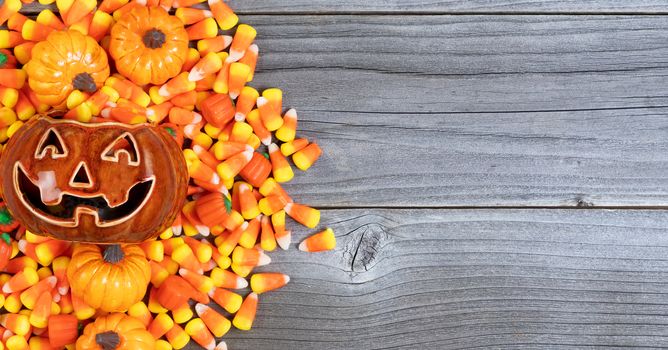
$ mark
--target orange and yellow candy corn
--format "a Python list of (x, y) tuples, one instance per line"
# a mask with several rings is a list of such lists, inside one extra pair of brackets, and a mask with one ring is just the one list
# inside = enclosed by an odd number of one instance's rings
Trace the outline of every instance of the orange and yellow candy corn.
[(232, 41), (232, 37), (225, 35), (221, 35), (213, 38), (203, 39), (197, 42), (197, 50), (203, 55), (210, 53), (217, 53), (222, 51), (230, 45)]
[(292, 157), (293, 161), (298, 168), (305, 171), (313, 165), (318, 159), (321, 155), (322, 151), (318, 145), (315, 142), (310, 144), (304, 148), (294, 153)]
[(320, 220), (320, 211), (316, 209), (303, 205), (295, 203), (288, 203), (284, 209), (286, 213), (296, 221), (309, 228), (315, 228), (318, 224)]
[[(218, 338), (223, 337), (230, 330), (231, 326), (231, 322), (226, 318), (212, 308), (206, 305), (197, 303), (195, 306), (195, 309), (198, 316), (204, 323), (214, 336)], [(240, 300), (239, 305), (240, 307), (241, 302)]]
[(335, 249), (336, 245), (336, 238), (332, 229), (328, 228), (323, 231), (309, 237), (307, 239), (300, 243), (299, 248), (301, 251), (310, 252), (318, 252), (331, 250)]
[(278, 273), (256, 273), (251, 277), (250, 284), (251, 288), (255, 293), (260, 294), (277, 289), (281, 288), (286, 285), (290, 281), (290, 277), (284, 274)]
[(208, 0), (209, 7), (216, 21), (222, 30), (228, 30), (235, 26), (238, 22), (238, 18), (231, 8), (225, 4), (222, 0)]
[(229, 56), (231, 61), (235, 62), (241, 59), (244, 55), (246, 51), (250, 46), (255, 38), (257, 34), (256, 30), (251, 26), (244, 24), (238, 26), (231, 45), (230, 47)]
[(236, 313), (242, 305), (243, 298), (239, 294), (235, 293), (223, 288), (216, 288), (209, 293), (209, 295), (214, 302), (223, 308), (227, 311), (231, 313)]
[(214, 268), (211, 272), (210, 276), (213, 281), (215, 286), (219, 288), (236, 289), (242, 289), (247, 287), (248, 283), (245, 279), (225, 269), (219, 268)]
[(233, 264), (244, 266), (252, 266), (250, 267), (263, 266), (268, 265), (271, 261), (268, 255), (265, 254), (262, 250), (254, 248), (250, 249), (245, 248), (238, 245), (234, 250), (232, 256), (232, 260)]
[(214, 350), (216, 343), (214, 337), (211, 333), (202, 319), (198, 318), (194, 318), (187, 323), (185, 327), (186, 333), (198, 344), (207, 350)]
[(250, 293), (244, 300), (239, 310), (236, 314), (232, 322), (235, 327), (241, 330), (247, 331), (251, 329), (256, 315), (258, 300), (258, 295), (255, 293)]
[(272, 165), (272, 173), (275, 180), (280, 183), (290, 181), (294, 177), (294, 173), (289, 163), (285, 157), (280, 151), (279, 147), (275, 144), (269, 144), (269, 154)]

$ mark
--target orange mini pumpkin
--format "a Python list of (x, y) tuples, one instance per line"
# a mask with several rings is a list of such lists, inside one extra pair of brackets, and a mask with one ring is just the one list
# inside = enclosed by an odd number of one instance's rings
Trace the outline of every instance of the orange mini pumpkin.
[(80, 244), (74, 248), (70, 264), (67, 269), (67, 275), (70, 285), (72, 295), (81, 299), (88, 305), (96, 309), (109, 312), (122, 312), (142, 299), (146, 292), (151, 273), (149, 264), (142, 249), (136, 245), (112, 245), (105, 247), (103, 252), (99, 246), (91, 244)]
[(153, 84), (160, 85), (180, 73), (188, 52), (188, 36), (183, 24), (177, 17), (171, 16), (162, 8), (154, 7), (137, 6), (115, 24), (111, 31), (110, 54), (115, 61), (117, 70), (123, 75), (139, 85)]
[(84, 330), (83, 335), (76, 341), (76, 350), (154, 350), (155, 346), (155, 339), (147, 330), (143, 323), (139, 320), (133, 317), (120, 313), (116, 313), (97, 318), (94, 322), (87, 325)]
[(77, 31), (53, 31), (45, 41), (37, 43), (32, 50), (32, 58), (24, 67), (27, 73), (29, 86), (35, 93), (41, 102), (54, 107), (63, 108), (67, 98), (73, 90), (79, 90), (83, 92), (92, 93), (102, 86), (110, 74), (110, 70), (106, 52), (98, 44), (93, 38), (84, 35)]

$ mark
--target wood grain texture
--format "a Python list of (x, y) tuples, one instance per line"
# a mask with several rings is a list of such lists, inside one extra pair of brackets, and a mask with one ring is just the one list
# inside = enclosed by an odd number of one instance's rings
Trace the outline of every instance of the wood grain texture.
[[(322, 225), (334, 227), (339, 245), (334, 252), (307, 254), (294, 250), (270, 253), (273, 263), (262, 270), (284, 272), (292, 277), (291, 283), (283, 289), (262, 295), (254, 330), (244, 333), (233, 331), (225, 337), (230, 349), (423, 349), (516, 348), (661, 347), (668, 341), (668, 295), (665, 290), (668, 279), (668, 211), (567, 210), (325, 210)], [(296, 231), (295, 241), (303, 239), (307, 233), (300, 229)]]
[(303, 16), (245, 16), (245, 20), (258, 28), (261, 59), (255, 87), (279, 86), (284, 89), (286, 106), (295, 106), (300, 113), (302, 134), (320, 141), (326, 153), (311, 171), (288, 186), (308, 203), (322, 207), (379, 206), (663, 206), (668, 204), (668, 86), (665, 82), (668, 71), (668, 22), (663, 17), (641, 16)]
[[(580, 1), (556, 0), (445, 0), (438, 1), (420, 0), (403, 1), (399, 0), (365, 0), (361, 1), (349, 0), (334, 1), (328, 0), (231, 0), (226, 2), (239, 14), (334, 14), (338, 13), (349, 14), (368, 14), (409, 12), (414, 13), (438, 13), (461, 14), (481, 13), (485, 14), (496, 13), (593, 13), (668, 13), (668, 5), (662, 0), (630, 0), (626, 1), (604, 0), (584, 0)], [(26, 12), (35, 11), (42, 7), (38, 4), (33, 3), (26, 6)]]

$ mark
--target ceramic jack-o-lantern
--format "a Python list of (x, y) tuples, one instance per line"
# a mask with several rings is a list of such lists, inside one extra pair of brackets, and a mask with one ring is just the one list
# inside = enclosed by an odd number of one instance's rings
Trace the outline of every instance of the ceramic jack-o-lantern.
[(187, 167), (180, 148), (169, 133), (162, 128), (145, 125), (129, 125), (111, 122), (95, 124), (85, 124), (73, 121), (40, 117), (24, 125), (8, 142), (0, 160), (0, 177), (7, 207), (14, 216), (32, 232), (64, 240), (106, 244), (141, 242), (157, 236), (171, 225), (181, 208), (186, 197), (188, 178)]

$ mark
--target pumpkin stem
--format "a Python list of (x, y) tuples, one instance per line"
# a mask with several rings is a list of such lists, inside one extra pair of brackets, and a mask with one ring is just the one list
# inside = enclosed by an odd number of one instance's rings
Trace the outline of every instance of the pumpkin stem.
[(7, 55), (4, 53), (0, 52), (0, 68), (4, 66), (7, 63), (8, 59)]
[(154, 28), (155, 29), (148, 30), (144, 35), (142, 39), (144, 44), (147, 48), (154, 49), (161, 48), (166, 41), (166, 37), (164, 33), (158, 29)]
[(119, 346), (120, 342), (120, 337), (116, 332), (112, 331), (108, 331), (106, 332), (97, 334), (95, 338), (96, 343), (104, 350), (114, 350)]
[(91, 93), (96, 91), (97, 87), (94, 80), (90, 74), (84, 72), (75, 76), (72, 83), (74, 88), (81, 91)]
[(113, 244), (104, 249), (103, 258), (105, 262), (115, 264), (121, 261), (125, 256), (125, 255), (119, 244)]

